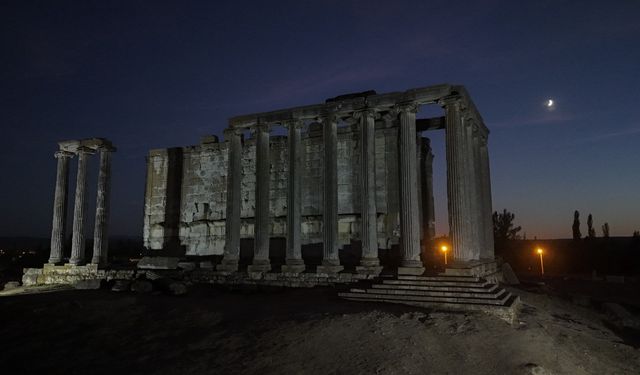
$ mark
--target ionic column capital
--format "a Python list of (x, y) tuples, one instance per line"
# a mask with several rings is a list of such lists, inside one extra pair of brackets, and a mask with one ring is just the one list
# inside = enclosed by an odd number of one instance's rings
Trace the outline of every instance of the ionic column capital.
[(358, 120), (364, 117), (370, 117), (376, 119), (380, 118), (381, 116), (379, 112), (372, 108), (366, 108), (361, 110), (355, 111), (353, 112), (352, 117), (357, 120)]
[(59, 150), (54, 153), (54, 157), (57, 159), (66, 158), (71, 158), (75, 156), (75, 154), (71, 152), (63, 150)]
[(397, 103), (394, 107), (398, 113), (398, 114), (404, 112), (414, 113), (414, 114), (418, 112), (418, 104), (414, 102), (405, 102), (403, 103)]
[(243, 129), (239, 128), (227, 128), (223, 130), (223, 134), (225, 139), (225, 141), (229, 141), (232, 138), (236, 136), (241, 136), (242, 134)]
[(304, 126), (305, 125), (303, 120), (299, 119), (293, 119), (285, 121), (280, 125), (288, 129), (290, 128), (297, 129), (302, 129)]
[(77, 147), (76, 154), (81, 155), (90, 155), (95, 154), (95, 150), (91, 148), (83, 146)]

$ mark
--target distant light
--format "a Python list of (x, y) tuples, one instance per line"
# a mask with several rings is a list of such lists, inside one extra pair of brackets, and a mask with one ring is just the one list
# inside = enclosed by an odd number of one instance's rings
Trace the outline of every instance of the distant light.
[(444, 246), (441, 246), (441, 251), (446, 252), (448, 251), (448, 247), (446, 245), (442, 245)]
[(541, 248), (539, 248), (536, 250), (538, 254), (542, 254), (543, 253), (543, 249)]
[(549, 107), (553, 107), (555, 103), (554, 104), (554, 100), (550, 99), (547, 102), (546, 106)]

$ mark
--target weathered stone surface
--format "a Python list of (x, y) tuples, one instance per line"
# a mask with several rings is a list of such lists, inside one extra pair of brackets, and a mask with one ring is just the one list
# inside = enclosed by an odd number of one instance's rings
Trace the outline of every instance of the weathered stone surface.
[(173, 257), (155, 257), (145, 256), (138, 262), (137, 267), (141, 269), (178, 269), (178, 264), (179, 258)]
[(194, 262), (178, 262), (177, 267), (188, 271), (194, 270), (196, 267), (196, 263)]
[(517, 276), (510, 265), (506, 262), (502, 264), (502, 271), (504, 283), (508, 285), (516, 285), (520, 284), (519, 280)]
[(74, 286), (75, 289), (85, 290), (96, 289), (100, 289), (102, 281), (103, 280), (97, 279), (87, 279), (85, 280), (80, 280), (75, 283)]
[(16, 281), (8, 281), (10, 282), (6, 282), (4, 286), (4, 290), (8, 290), (15, 289), (19, 287), (20, 287), (20, 282)]

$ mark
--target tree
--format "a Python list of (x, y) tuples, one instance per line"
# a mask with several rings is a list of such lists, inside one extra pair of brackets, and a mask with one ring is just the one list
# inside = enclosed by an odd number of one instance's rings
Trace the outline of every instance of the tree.
[(596, 237), (596, 232), (594, 228), (593, 227), (593, 219), (591, 213), (590, 215), (589, 213), (587, 222), (588, 230), (588, 238), (591, 239), (592, 239)]
[(579, 217), (579, 211), (576, 210), (574, 213), (574, 219), (572, 227), (573, 235), (573, 240), (577, 240), (581, 239), (580, 224)]
[(609, 233), (610, 233), (609, 229), (609, 225), (606, 221), (602, 227), (603, 237), (605, 238), (609, 238)]
[(519, 226), (515, 227), (513, 222), (515, 215), (511, 213), (504, 209), (502, 213), (494, 212), (492, 217), (493, 217), (494, 238), (496, 241), (505, 240), (509, 240), (516, 239), (518, 233), (522, 228)]

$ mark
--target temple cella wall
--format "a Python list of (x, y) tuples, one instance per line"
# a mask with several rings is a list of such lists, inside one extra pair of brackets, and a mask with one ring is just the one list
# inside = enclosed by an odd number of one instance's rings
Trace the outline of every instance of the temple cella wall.
[[(151, 150), (147, 159), (147, 175), (145, 195), (143, 236), (146, 249), (193, 256), (222, 255), (224, 250), (227, 188), (228, 143), (209, 135), (196, 146)], [(375, 126), (375, 185), (377, 216), (378, 248), (387, 249), (399, 242), (400, 230), (399, 213), (398, 122), (377, 120)], [(338, 127), (338, 241), (341, 246), (360, 240), (360, 167), (359, 130), (354, 124)], [(303, 245), (322, 243), (323, 187), (323, 141), (321, 125), (312, 123), (302, 134), (302, 171), (301, 182), (302, 200), (301, 241)], [(272, 135), (270, 139), (270, 238), (285, 238), (287, 231), (287, 203), (288, 149), (286, 136)], [(255, 192), (256, 175), (255, 140), (247, 132), (244, 136), (242, 158), (241, 203), (241, 239), (254, 238)], [(434, 236), (431, 153), (429, 140), (417, 134), (417, 150), (420, 202), (422, 235)]]

